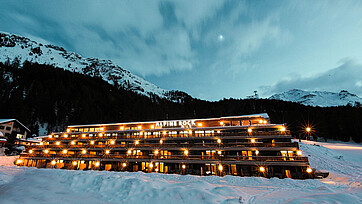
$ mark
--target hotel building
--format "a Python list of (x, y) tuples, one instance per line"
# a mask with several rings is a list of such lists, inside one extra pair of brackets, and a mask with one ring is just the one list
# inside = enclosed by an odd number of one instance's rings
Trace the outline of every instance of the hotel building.
[(26, 153), (22, 153), (16, 164), (22, 166), (32, 166), (40, 168), (55, 168), (79, 170), (97, 170), (137, 172), (135, 171), (167, 173), (172, 174), (217, 175), (254, 176), (288, 178), (297, 178), (301, 179), (314, 177), (314, 172), (309, 166), (308, 157), (303, 157), (297, 142), (293, 142), (290, 133), (283, 124), (271, 124), (267, 114), (250, 115), (201, 119), (155, 121), (105, 124), (77, 125), (68, 126), (65, 132), (53, 133), (46, 138), (40, 143), (27, 146)]

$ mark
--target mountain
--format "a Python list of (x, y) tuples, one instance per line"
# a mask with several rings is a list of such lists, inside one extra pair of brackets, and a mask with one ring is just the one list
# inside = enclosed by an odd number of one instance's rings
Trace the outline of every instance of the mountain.
[(141, 95), (152, 96), (154, 95), (174, 101), (180, 102), (185, 97), (189, 97), (189, 95), (180, 91), (170, 91), (162, 89), (155, 85), (135, 75), (109, 60), (105, 60), (94, 58), (85, 58), (76, 53), (67, 51), (64, 48), (48, 44), (43, 44), (32, 40), (28, 38), (8, 33), (0, 32), (0, 62), (17, 63), (21, 66), (26, 61), (41, 64), (49, 65), (69, 71), (87, 75), (94, 77), (98, 77), (104, 80), (110, 84), (120, 86), (126, 90), (130, 90)]
[(362, 104), (362, 98), (345, 90), (343, 90), (338, 93), (329, 92), (323, 91), (306, 91), (298, 89), (293, 89), (286, 92), (281, 93), (272, 95), (269, 99), (288, 101), (295, 102), (305, 105), (325, 107), (340, 106), (344, 106), (348, 105), (357, 106)]

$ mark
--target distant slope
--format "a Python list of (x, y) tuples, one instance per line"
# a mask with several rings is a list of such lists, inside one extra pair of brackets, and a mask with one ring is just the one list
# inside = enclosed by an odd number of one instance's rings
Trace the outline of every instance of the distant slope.
[[(162, 89), (155, 85), (137, 76), (115, 64), (110, 60), (103, 60), (95, 58), (85, 58), (76, 53), (66, 51), (64, 48), (48, 44), (44, 45), (35, 41), (31, 40), (27, 38), (12, 34), (0, 32), (0, 62), (7, 63), (7, 62), (12, 63), (17, 60), (20, 65), (27, 61), (36, 63), (49, 65), (71, 71), (91, 76), (96, 76), (101, 78), (111, 84), (115, 84), (122, 87), (127, 90), (130, 90), (143, 95), (149, 96), (156, 95), (162, 98), (167, 98), (174, 101), (181, 101), (180, 97), (188, 94), (177, 91), (169, 91)], [(180, 96), (176, 96), (174, 95), (180, 94)]]
[(306, 91), (298, 89), (293, 89), (286, 92), (281, 93), (272, 95), (269, 99), (281, 100), (286, 101), (296, 102), (305, 105), (325, 107), (340, 106), (344, 106), (349, 104), (353, 106), (357, 106), (357, 105), (362, 103), (362, 98), (358, 97), (358, 96), (347, 91), (343, 90), (338, 93), (329, 92), (323, 91)]

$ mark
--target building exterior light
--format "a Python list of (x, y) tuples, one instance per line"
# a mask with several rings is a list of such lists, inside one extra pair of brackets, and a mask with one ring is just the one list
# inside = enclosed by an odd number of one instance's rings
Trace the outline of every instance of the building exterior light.
[(251, 143), (255, 143), (255, 139), (251, 139)]
[(67, 154), (68, 151), (64, 149), (62, 152), (63, 154)]
[(132, 154), (132, 150), (129, 149), (127, 152), (128, 155)]
[(199, 127), (202, 127), (203, 126), (201, 122), (199, 123), (197, 123), (198, 128)]
[(44, 150), (44, 153), (47, 154), (49, 153), (49, 150)]
[(299, 150), (295, 153), (299, 156), (303, 155), (302, 154), (302, 151), (300, 150)]
[(163, 140), (161, 138), (160, 143), (161, 144), (163, 144)]
[(184, 150), (184, 154), (187, 155), (189, 154), (189, 151), (188, 150)]
[(64, 138), (67, 138), (69, 136), (66, 134), (64, 134)]
[(56, 145), (60, 145), (60, 142), (58, 141), (57, 140)]
[(127, 165), (127, 163), (122, 163), (122, 167), (126, 167)]
[(259, 120), (259, 123), (263, 123), (263, 120)]
[(306, 171), (308, 173), (312, 173), (313, 170), (309, 167), (308, 167)]
[(100, 131), (104, 131), (104, 127), (102, 127), (101, 126)]
[(138, 129), (142, 129), (142, 126), (140, 125), (139, 124)]
[(163, 135), (166, 135), (167, 132), (165, 131), (163, 131)]
[(69, 132), (72, 130), (68, 129), (65, 131)]
[(153, 125), (151, 125), (151, 129), (154, 129), (155, 126)]
[(309, 132), (307, 133), (311, 132), (311, 128), (309, 127), (307, 127), (306, 130), (306, 132)]
[(223, 166), (220, 164), (219, 163), (218, 169), (220, 172), (223, 171)]
[(99, 167), (100, 166), (100, 162), (96, 162), (94, 165), (97, 167)]
[(221, 133), (220, 129), (219, 131), (218, 129), (217, 133)]
[(286, 129), (283, 125), (280, 129), (280, 131), (284, 132), (285, 130), (286, 132)]
[(150, 162), (149, 166), (152, 170), (153, 167), (153, 164), (151, 163)]
[(90, 144), (93, 145), (95, 144), (95, 141), (90, 141)]
[(56, 163), (55, 159), (54, 161), (53, 159), (51, 162), (51, 165), (55, 165)]
[(159, 152), (158, 150), (155, 150), (154, 153), (156, 156), (160, 153)]
[(75, 145), (76, 141), (72, 141), (71, 144), (71, 145)]
[(255, 154), (258, 155), (259, 153), (258, 149), (257, 151), (256, 149)]
[(220, 156), (222, 153), (222, 151), (219, 150), (218, 153)]
[(248, 128), (247, 130), (250, 134), (252, 132), (252, 128)]
[(263, 123), (266, 124), (267, 122), (267, 120), (264, 120)]
[(40, 142), (40, 145), (43, 145), (43, 142)]
[(29, 153), (33, 153), (33, 150), (29, 150)]
[(135, 145), (139, 145), (139, 140), (136, 140), (135, 143)]
[(19, 160), (16, 160), (16, 164), (21, 164), (23, 161), (21, 159), (17, 159)]
[(265, 172), (265, 167), (261, 166), (260, 168), (259, 166), (259, 171), (261, 172)]
[(76, 166), (77, 164), (76, 160), (75, 162), (74, 160), (72, 163), (73, 166)]
[(217, 143), (220, 144), (221, 144), (222, 140), (221, 142), (221, 139), (217, 139)]
[(98, 134), (100, 138), (101, 137), (103, 136), (103, 133), (100, 133)]
[(186, 165), (184, 163), (182, 166), (182, 169), (185, 169), (186, 167)]
[(49, 138), (52, 138), (52, 135), (48, 135)]
[(85, 138), (86, 136), (86, 134), (82, 134), (82, 137)]
[(192, 130), (189, 130), (188, 133), (191, 134), (192, 134)]
[(224, 122), (221, 121), (220, 124), (222, 127), (224, 124)]
[(124, 126), (122, 126), (121, 125), (120, 130), (124, 130)]
[(105, 150), (105, 154), (110, 154), (110, 150)]
[(82, 150), (82, 154), (86, 154), (88, 152), (85, 150), (86, 149)]
[(114, 145), (115, 143), (114, 139), (113, 141), (112, 139), (110, 142), (111, 145)]

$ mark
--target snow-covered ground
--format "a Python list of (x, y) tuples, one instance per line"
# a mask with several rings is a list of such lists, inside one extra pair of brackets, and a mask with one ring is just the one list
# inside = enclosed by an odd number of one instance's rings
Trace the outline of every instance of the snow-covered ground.
[(343, 143), (343, 145), (334, 143), (324, 143), (303, 141), (301, 147), (303, 154), (310, 156), (311, 167), (330, 171), (330, 177), (320, 180), (315, 179), (303, 180), (281, 179), (274, 178), (269, 179), (254, 177), (239, 177), (227, 176), (222, 178), (214, 176), (205, 177), (195, 176), (169, 175), (153, 173), (149, 174), (141, 173), (93, 171), (79, 171), (48, 169), (41, 169), (12, 166), (13, 157), (0, 157), (0, 203), (122, 203), (362, 203), (362, 179), (361, 175), (362, 165), (360, 158), (362, 154), (362, 145)]

